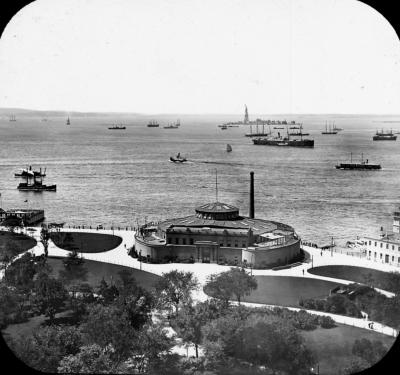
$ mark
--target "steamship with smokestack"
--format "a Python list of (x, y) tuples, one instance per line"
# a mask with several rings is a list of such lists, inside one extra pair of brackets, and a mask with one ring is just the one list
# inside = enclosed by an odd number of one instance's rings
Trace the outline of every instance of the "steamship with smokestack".
[(241, 265), (245, 267), (260, 268), (270, 268), (295, 262), (301, 259), (300, 240), (293, 227), (283, 223), (255, 218), (254, 189), (254, 171), (250, 173), (249, 216), (240, 215), (239, 208), (219, 201), (217, 193), (215, 202), (209, 203), (196, 207), (193, 215), (165, 220), (155, 225), (144, 224), (135, 235), (135, 251), (142, 261), (158, 263), (177, 262), (192, 263), (196, 262), (205, 263), (215, 263), (229, 265)]

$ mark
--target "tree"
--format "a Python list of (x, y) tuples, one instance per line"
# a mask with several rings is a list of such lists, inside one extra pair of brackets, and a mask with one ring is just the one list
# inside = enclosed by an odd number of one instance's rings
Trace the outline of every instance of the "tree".
[(212, 301), (199, 302), (194, 306), (188, 305), (181, 309), (177, 315), (175, 321), (178, 331), (178, 336), (182, 338), (184, 342), (192, 344), (195, 346), (196, 358), (198, 358), (198, 348), (203, 339), (202, 328), (204, 326), (213, 319), (217, 318), (219, 314), (219, 310), (217, 304)]
[(213, 297), (221, 299), (227, 303), (234, 295), (240, 306), (241, 299), (246, 295), (250, 295), (251, 291), (257, 289), (257, 282), (254, 276), (249, 275), (244, 269), (232, 268), (230, 270), (219, 274), (214, 274), (210, 276), (204, 289)]
[(309, 374), (311, 366), (315, 362), (310, 351), (306, 348), (303, 338), (298, 334), (291, 324), (278, 316), (252, 313), (247, 310), (238, 308), (229, 314), (212, 321), (204, 327), (204, 346), (206, 357), (219, 368), (232, 360), (244, 361), (258, 367), (263, 366), (276, 373), (289, 374)]
[(189, 303), (191, 300), (191, 292), (199, 288), (199, 284), (192, 272), (187, 272), (174, 270), (167, 273), (162, 274), (163, 277), (157, 282), (156, 289), (157, 299), (161, 308), (168, 308), (175, 307), (175, 313), (177, 313), (179, 308), (182, 303)]
[(47, 274), (41, 272), (35, 282), (34, 287), (34, 294), (32, 299), (34, 304), (37, 308), (40, 313), (44, 313), (49, 318), (51, 323), (53, 322), (56, 313), (62, 311), (64, 304), (67, 299), (67, 293), (65, 289), (60, 281), (51, 277)]
[(109, 374), (114, 373), (124, 373), (124, 366), (114, 361), (112, 357), (115, 351), (111, 344), (103, 348), (96, 344), (81, 346), (79, 353), (72, 355), (65, 356), (60, 362), (57, 370), (61, 373), (70, 373), (74, 374), (81, 373), (92, 373), (96, 374), (105, 373)]
[(133, 350), (132, 345), (135, 341), (138, 334), (130, 325), (127, 314), (118, 307), (113, 305), (109, 306), (104, 306), (98, 304), (88, 307), (88, 311), (84, 321), (81, 325), (81, 329), (87, 344), (96, 344), (103, 348), (107, 347), (107, 345), (112, 345), (116, 352), (113, 355), (113, 359), (117, 364), (127, 359), (131, 355)]
[(43, 372), (52, 373), (56, 373), (59, 362), (66, 355), (72, 355), (77, 354), (82, 343), (82, 338), (79, 329), (73, 327), (57, 326), (39, 327), (33, 334), (26, 337), (21, 338), (15, 342), (11, 342), (10, 347), (19, 358), (30, 367)]
[(87, 281), (87, 275), (88, 271), (84, 264), (85, 263), (84, 259), (79, 256), (76, 250), (72, 250), (68, 255), (68, 257), (64, 258), (63, 261), (64, 269), (59, 271), (59, 276), (65, 283), (70, 284), (76, 280), (83, 281)]
[(109, 305), (114, 302), (114, 300), (118, 297), (119, 293), (118, 289), (115, 285), (111, 285), (109, 286), (103, 277), (98, 287), (98, 293), (101, 297), (102, 299), (102, 303), (105, 305)]
[(368, 361), (365, 360), (359, 357), (354, 357), (349, 364), (345, 367), (343, 369), (340, 374), (347, 375), (352, 375), (357, 374), (371, 367)]
[(135, 329), (140, 329), (150, 318), (152, 309), (155, 304), (152, 294), (137, 284), (135, 279), (129, 271), (122, 271), (119, 273), (122, 281), (118, 286), (118, 296), (115, 301), (116, 305), (126, 312), (128, 318), (131, 325)]
[(46, 258), (48, 255), (48, 248), (50, 236), (49, 231), (44, 227), (42, 227), (42, 229), (40, 233), (40, 241), (43, 245), (44, 249), (44, 254)]

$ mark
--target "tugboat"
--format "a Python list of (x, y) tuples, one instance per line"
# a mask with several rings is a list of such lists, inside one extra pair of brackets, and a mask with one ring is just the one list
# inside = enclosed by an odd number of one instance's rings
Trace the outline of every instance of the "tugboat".
[(19, 173), (15, 173), (15, 177), (35, 177), (33, 176), (40, 177), (45, 177), (46, 175), (46, 167), (42, 173), (42, 169), (41, 167), (39, 171), (34, 171), (30, 165), (29, 168), (25, 169), (20, 169), (20, 171)]
[(114, 125), (116, 126), (108, 127), (109, 130), (125, 130), (126, 128), (125, 126), (119, 125)]
[(159, 127), (159, 123), (157, 121), (154, 120), (150, 121), (147, 125), (147, 127)]
[(179, 152), (176, 157), (170, 157), (170, 161), (175, 162), (182, 163), (187, 161), (187, 159), (181, 156)]
[(66, 125), (70, 125), (70, 119), (68, 116), (66, 123)]
[(226, 149), (227, 152), (232, 152), (232, 148), (230, 144), (227, 144)]
[(394, 142), (397, 138), (397, 136), (393, 134), (392, 130), (385, 132), (383, 132), (383, 128), (380, 132), (378, 131), (375, 132), (377, 133), (373, 136), (373, 140), (375, 141), (380, 140), (394, 140)]
[(37, 179), (35, 175), (33, 178), (33, 183), (29, 183), (29, 178), (27, 175), (26, 182), (22, 183), (18, 185), (17, 189), (23, 191), (33, 191), (37, 192), (46, 191), (56, 191), (56, 185), (44, 185), (42, 181), (42, 178)]
[(379, 164), (372, 164), (368, 163), (368, 158), (365, 162), (363, 159), (363, 155), (362, 153), (361, 159), (361, 163), (353, 163), (352, 160), (352, 152), (351, 154), (351, 159), (350, 163), (341, 163), (337, 165), (336, 164), (336, 169), (349, 170), (377, 170), (381, 169), (381, 165)]
[(307, 133), (304, 133), (303, 131), (303, 127), (301, 123), (299, 126), (300, 127), (290, 127), (290, 129), (298, 129), (298, 131), (295, 131), (288, 134), (291, 136), (307, 136), (311, 134)]

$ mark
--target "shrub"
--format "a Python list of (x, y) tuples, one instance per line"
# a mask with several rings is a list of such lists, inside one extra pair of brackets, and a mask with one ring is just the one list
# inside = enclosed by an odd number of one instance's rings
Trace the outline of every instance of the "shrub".
[(321, 327), (326, 329), (336, 327), (335, 321), (329, 316), (322, 315), (324, 316), (318, 316), (318, 322)]

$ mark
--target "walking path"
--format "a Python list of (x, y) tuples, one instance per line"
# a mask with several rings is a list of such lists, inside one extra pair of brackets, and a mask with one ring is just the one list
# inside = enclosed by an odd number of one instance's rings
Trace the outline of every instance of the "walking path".
[[(115, 235), (122, 238), (121, 244), (116, 248), (106, 252), (96, 253), (83, 253), (82, 255), (85, 259), (131, 267), (159, 275), (173, 270), (193, 272), (201, 286), (193, 295), (194, 299), (201, 302), (208, 298), (202, 287), (206, 282), (208, 277), (212, 274), (223, 272), (229, 269), (229, 267), (216, 264), (197, 263), (191, 264), (177, 263), (159, 264), (143, 263), (128, 255), (128, 251), (134, 244), (134, 231), (128, 230), (116, 230), (74, 229), (64, 228), (63, 232), (83, 232)], [(344, 265), (370, 268), (388, 272), (399, 271), (395, 266), (377, 263), (344, 254), (327, 251), (323, 251), (321, 256), (321, 250), (312, 247), (302, 246), (312, 257), (312, 262), (304, 263), (296, 267), (279, 270), (252, 270), (252, 274), (256, 276), (266, 275), (275, 276), (289, 276), (313, 278), (347, 284), (353, 283), (353, 281), (314, 275), (307, 271), (313, 267), (331, 265)], [(326, 315), (331, 317), (335, 322), (367, 329), (370, 322), (365, 319), (356, 318), (312, 310), (305, 311), (317, 315)], [(70, 252), (58, 247), (50, 239), (48, 250), (48, 256), (64, 257)], [(388, 335), (396, 337), (398, 333), (395, 329), (373, 321), (373, 330)], [(40, 228), (33, 228), (32, 236), (39, 242), (30, 251), (36, 255), (43, 254), (44, 250), (40, 240)], [(282, 307), (272, 305), (249, 303), (243, 303), (244, 305), (262, 307)], [(393, 293), (377, 289), (377, 290), (389, 297), (393, 297)], [(291, 310), (303, 310), (299, 308), (286, 307)]]

